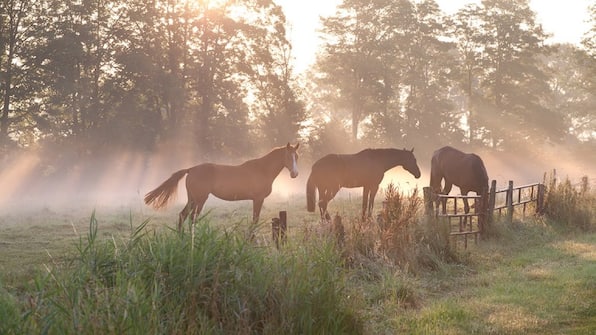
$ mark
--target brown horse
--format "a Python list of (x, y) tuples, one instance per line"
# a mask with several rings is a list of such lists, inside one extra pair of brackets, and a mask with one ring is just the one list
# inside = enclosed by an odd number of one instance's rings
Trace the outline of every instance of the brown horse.
[(307, 208), (308, 212), (314, 212), (316, 198), (315, 189), (318, 189), (319, 197), (319, 206), (321, 217), (329, 220), (327, 209), (328, 202), (333, 199), (337, 192), (343, 187), (350, 188), (363, 187), (362, 219), (366, 218), (367, 210), (369, 218), (372, 213), (374, 201), (379, 185), (383, 178), (386, 171), (399, 165), (412, 174), (415, 178), (419, 178), (421, 174), (412, 150), (401, 150), (389, 148), (387, 149), (366, 149), (354, 154), (329, 154), (320, 159), (313, 164), (311, 173), (307, 182)]
[[(471, 153), (465, 153), (449, 146), (445, 146), (435, 151), (431, 160), (431, 169), (430, 186), (436, 194), (449, 194), (453, 185), (459, 186), (462, 195), (467, 195), (470, 191), (474, 191), (478, 195), (483, 197), (482, 207), (486, 206), (486, 202), (488, 197), (488, 177), (486, 169), (481, 158), (475, 154)], [(469, 213), (469, 205), (467, 199), (464, 198), (464, 203), (465, 213)], [(441, 190), (441, 185), (443, 178), (445, 181), (445, 186)]]
[(182, 225), (190, 214), (192, 223), (201, 211), (205, 202), (210, 194), (227, 201), (245, 200), (253, 200), (253, 224), (258, 221), (260, 213), (264, 200), (272, 191), (272, 183), (284, 167), (288, 169), (292, 178), (297, 177), (298, 173), (297, 165), (298, 157), (297, 151), (299, 144), (291, 146), (289, 142), (286, 146), (276, 148), (266, 155), (260, 158), (247, 161), (240, 165), (235, 166), (206, 163), (178, 171), (154, 190), (147, 193), (144, 199), (145, 203), (156, 209), (165, 208), (172, 194), (176, 192), (179, 180), (187, 174), (186, 185), (188, 202), (179, 215), (178, 230), (182, 230)]

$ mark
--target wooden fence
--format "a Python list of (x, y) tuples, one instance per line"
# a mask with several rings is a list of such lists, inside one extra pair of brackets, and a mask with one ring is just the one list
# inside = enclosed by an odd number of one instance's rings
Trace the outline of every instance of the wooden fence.
[[(437, 222), (437, 224), (445, 224), (449, 226), (450, 235), (455, 239), (459, 238), (463, 238), (464, 248), (467, 248), (469, 238), (472, 237), (476, 243), (483, 230), (483, 226), (487, 223), (487, 212), (480, 209), (480, 204), (484, 203), (482, 197), (477, 195), (473, 196), (451, 195), (436, 195), (429, 186), (423, 189), (424, 194), (425, 208), (425, 214)], [(465, 213), (463, 204), (466, 199), (473, 208), (469, 213)]]
[(271, 224), (272, 222), (272, 238), (278, 250), (280, 246), (280, 241), (282, 245), (286, 243), (287, 239), (286, 235), (287, 227), (287, 211), (279, 211), (279, 217), (273, 218)]
[[(425, 215), (441, 224), (447, 224), (450, 228), (450, 235), (454, 238), (463, 238), (464, 247), (467, 248), (469, 238), (473, 238), (476, 243), (484, 231), (485, 227), (493, 222), (495, 215), (503, 216), (505, 212), (507, 222), (512, 223), (515, 207), (521, 207), (521, 217), (525, 217), (529, 204), (535, 204), (535, 214), (542, 214), (544, 208), (545, 184), (535, 183), (514, 187), (513, 181), (509, 181), (507, 188), (496, 190), (496, 180), (492, 180), (487, 202), (478, 195), (471, 196), (453, 195), (436, 195), (430, 187), (423, 187), (425, 210)], [(272, 219), (272, 238), (277, 248), (286, 243), (287, 219), (287, 211), (279, 211), (279, 217)], [(337, 216), (333, 221), (332, 229), (338, 237), (338, 242), (343, 243), (344, 233), (341, 217)], [(472, 211), (466, 214), (464, 210), (464, 200), (468, 200)]]
[(521, 211), (522, 217), (525, 217), (527, 211), (528, 205), (534, 203), (535, 205), (535, 214), (542, 214), (544, 206), (545, 185), (540, 183), (527, 184), (525, 185), (514, 187), (513, 181), (509, 181), (507, 188), (496, 190), (496, 181), (492, 180), (491, 186), (489, 194), (488, 211), (491, 221), (496, 212), (500, 216), (502, 216), (505, 209), (507, 222), (512, 223), (515, 207), (521, 206)]
[[(507, 188), (496, 190), (496, 180), (492, 180), (487, 200), (478, 195), (473, 196), (451, 195), (436, 195), (429, 186), (424, 188), (425, 214), (442, 224), (447, 224), (450, 228), (450, 235), (455, 238), (463, 237), (464, 248), (467, 248), (468, 238), (472, 236), (476, 243), (484, 231), (486, 226), (492, 223), (496, 214), (502, 216), (505, 210), (507, 222), (512, 223), (515, 208), (521, 206), (521, 213), (524, 218), (529, 204), (535, 203), (535, 212), (540, 215), (543, 210), (545, 187), (541, 182), (514, 187), (513, 181), (509, 181)], [(465, 213), (463, 204), (466, 199), (471, 205), (472, 212)]]

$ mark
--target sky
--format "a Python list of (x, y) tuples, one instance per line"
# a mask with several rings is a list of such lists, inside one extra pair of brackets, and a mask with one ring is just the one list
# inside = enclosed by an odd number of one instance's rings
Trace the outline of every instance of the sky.
[[(295, 68), (297, 72), (303, 72), (314, 62), (317, 49), (320, 45), (317, 30), (320, 26), (319, 16), (329, 16), (335, 14), (335, 8), (342, 0), (274, 0), (283, 7), (289, 24), (290, 36), (292, 41), (295, 60)], [(588, 22), (589, 18), (588, 11), (589, 4), (596, 4), (596, 0), (530, 0), (530, 6), (536, 13), (536, 18), (546, 32), (554, 35), (547, 42), (579, 44), (584, 33), (588, 31), (590, 27)], [(452, 14), (465, 5), (471, 3), (480, 3), (480, 0), (436, 0), (442, 10), (448, 14)]]

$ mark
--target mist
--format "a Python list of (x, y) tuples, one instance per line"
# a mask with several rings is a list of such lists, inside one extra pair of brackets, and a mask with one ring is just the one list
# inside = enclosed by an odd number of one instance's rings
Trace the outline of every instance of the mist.
[[(224, 157), (208, 160), (179, 149), (175, 145), (167, 146), (163, 145), (153, 152), (144, 152), (123, 150), (99, 156), (82, 156), (46, 151), (26, 151), (5, 156), (1, 163), (0, 180), (2, 187), (0, 194), (0, 210), (5, 213), (37, 210), (46, 208), (55, 211), (67, 211), (75, 209), (120, 208), (151, 214), (153, 210), (143, 204), (143, 196), (156, 187), (176, 171), (209, 161), (228, 164), (240, 164), (246, 160), (263, 156), (272, 149), (260, 148), (259, 153), (249, 157)], [(582, 176), (588, 176), (593, 185), (596, 175), (594, 157), (590, 155), (582, 155), (581, 151), (568, 151), (559, 146), (546, 145), (537, 151), (504, 152), (487, 149), (468, 150), (462, 145), (460, 150), (477, 153), (483, 160), (491, 180), (496, 180), (499, 188), (505, 187), (510, 179), (517, 185), (543, 181), (544, 174), (555, 169), (559, 178), (567, 177), (573, 182), (578, 182)], [(306, 154), (299, 162), (299, 176), (294, 179), (290, 178), (288, 170), (283, 169), (274, 182), (272, 193), (264, 203), (289, 200), (301, 202), (305, 192), (305, 187), (312, 163), (320, 157)], [(381, 200), (383, 191), (391, 182), (403, 192), (409, 193), (415, 188), (422, 188), (429, 184), (431, 148), (415, 153), (422, 175), (418, 180), (399, 166), (387, 171), (376, 198)], [(177, 196), (168, 208), (178, 210), (187, 202), (184, 180), (180, 180)], [(340, 190), (337, 197), (361, 197), (362, 188)], [(217, 208), (225, 206), (226, 202), (211, 196), (205, 206)], [(336, 150), (345, 153), (354, 152), (347, 146)], [(302, 144), (299, 151), (309, 152), (308, 145)], [(456, 187), (451, 193), (460, 192)], [(50, 159), (57, 156), (61, 159)]]

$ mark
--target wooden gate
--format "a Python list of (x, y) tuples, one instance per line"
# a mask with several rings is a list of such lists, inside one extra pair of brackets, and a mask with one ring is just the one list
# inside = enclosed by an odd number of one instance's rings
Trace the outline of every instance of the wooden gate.
[[(426, 215), (433, 218), (441, 223), (448, 224), (450, 228), (450, 236), (463, 236), (466, 249), (469, 236), (473, 236), (474, 240), (478, 242), (478, 236), (482, 235), (485, 227), (494, 221), (494, 215), (502, 216), (504, 210), (507, 223), (512, 223), (515, 207), (521, 207), (521, 216), (525, 217), (528, 204), (535, 204), (535, 214), (542, 214), (545, 191), (545, 184), (535, 183), (514, 187), (513, 181), (509, 181), (507, 188), (496, 190), (496, 180), (492, 180), (487, 202), (482, 200), (481, 196), (443, 195), (436, 195), (430, 187), (424, 187), (425, 211)], [(464, 213), (463, 199), (467, 199), (470, 204), (475, 204), (469, 213)], [(480, 204), (486, 204), (486, 208), (480, 208)]]
[(514, 187), (513, 181), (508, 181), (508, 186), (509, 187), (497, 190), (496, 187), (496, 181), (492, 180), (489, 195), (489, 212), (492, 222), (492, 217), (496, 214), (502, 216), (505, 210), (506, 219), (508, 223), (512, 223), (515, 207), (521, 206), (522, 219), (524, 218), (529, 204), (535, 204), (535, 214), (542, 214), (543, 210), (544, 197), (545, 193), (545, 185), (540, 183), (535, 183)]
[[(484, 202), (481, 196), (443, 195), (438, 195), (433, 193), (430, 187), (423, 188), (425, 200), (425, 214), (432, 217), (441, 224), (445, 224), (449, 226), (450, 236), (457, 240), (458, 237), (463, 238), (464, 249), (468, 247), (468, 238), (473, 238), (474, 242), (477, 243), (487, 219), (487, 210), (480, 207)], [(469, 213), (465, 213), (464, 208), (464, 200), (467, 200), (471, 207)]]

